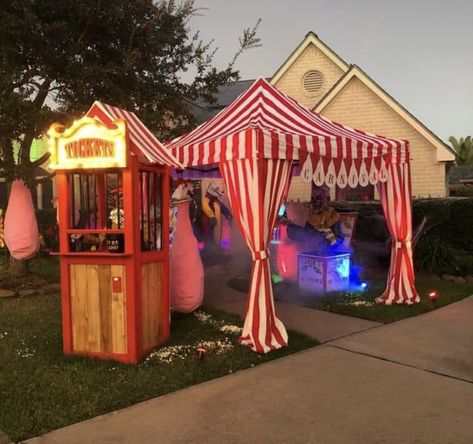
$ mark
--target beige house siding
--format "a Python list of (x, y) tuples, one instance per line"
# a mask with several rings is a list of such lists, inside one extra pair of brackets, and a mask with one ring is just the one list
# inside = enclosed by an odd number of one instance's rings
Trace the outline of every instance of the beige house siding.
[(447, 192), (446, 186), (445, 163), (436, 161), (436, 151), (425, 138), (361, 82), (357, 78), (352, 78), (345, 87), (327, 106), (322, 112), (324, 116), (352, 127), (361, 129), (374, 134), (380, 134), (387, 137), (399, 139), (407, 139), (410, 144), (412, 183), (413, 196), (432, 197), (444, 197)]
[[(447, 195), (445, 163), (436, 161), (436, 151), (432, 146), (423, 136), (356, 78), (352, 78), (345, 87), (327, 106), (321, 113), (330, 119), (352, 127), (361, 129), (368, 132), (398, 139), (407, 139), (410, 143), (412, 182), (413, 197), (443, 197)], [(310, 184), (305, 184), (298, 177), (293, 179), (289, 191), (288, 200), (305, 201), (310, 198)], [(334, 189), (330, 191), (332, 199), (336, 196)], [(378, 198), (377, 192), (374, 197)]]
[(306, 202), (310, 200), (311, 192), (311, 185), (303, 182), (299, 176), (295, 176), (291, 178), (290, 188), (288, 192), (287, 201), (302, 202)]
[[(339, 79), (344, 73), (341, 69), (320, 50), (311, 43), (300, 55), (290, 67), (275, 84), (276, 87), (308, 108), (313, 108), (315, 105), (323, 96)], [(313, 97), (306, 94), (302, 84), (304, 75), (311, 70), (317, 70), (321, 72), (324, 79), (322, 87), (319, 93)]]
[[(418, 121), (388, 96), (356, 66), (351, 66), (339, 58), (313, 33), (309, 33), (294, 52), (278, 70), (273, 77), (273, 84), (278, 88), (310, 109), (315, 109), (328, 118), (358, 129), (392, 138), (409, 140), (411, 157), (413, 195), (420, 197), (443, 197), (447, 195), (445, 161), (450, 159), (451, 155), (441, 142)], [(315, 96), (309, 97), (304, 90), (302, 82), (305, 74), (311, 70), (319, 70), (324, 78), (324, 84), (320, 92)], [(310, 184), (305, 184), (298, 178), (294, 178), (289, 191), (289, 200), (307, 200), (310, 196)], [(326, 93), (340, 80), (340, 82), (330, 94)], [(335, 194), (335, 190), (331, 190), (332, 198)], [(379, 197), (375, 189), (375, 198)]]

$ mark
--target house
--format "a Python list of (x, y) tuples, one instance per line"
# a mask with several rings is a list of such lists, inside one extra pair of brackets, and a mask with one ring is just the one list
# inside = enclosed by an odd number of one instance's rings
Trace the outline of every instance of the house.
[[(348, 64), (313, 33), (309, 32), (304, 39), (287, 58), (270, 79), (271, 83), (288, 95), (314, 111), (330, 119), (355, 128), (396, 139), (407, 139), (410, 143), (413, 197), (443, 197), (449, 194), (446, 177), (446, 166), (455, 159), (452, 149), (391, 96), (358, 66)], [(216, 103), (208, 106), (208, 118), (227, 105), (252, 84), (253, 80), (244, 80), (220, 88)], [(370, 200), (377, 197), (376, 189), (367, 187), (356, 189), (332, 189), (332, 198), (343, 200)], [(310, 184), (305, 184), (296, 176), (292, 182), (289, 193), (289, 200), (308, 200), (310, 193)], [(199, 102), (200, 107), (207, 106)]]

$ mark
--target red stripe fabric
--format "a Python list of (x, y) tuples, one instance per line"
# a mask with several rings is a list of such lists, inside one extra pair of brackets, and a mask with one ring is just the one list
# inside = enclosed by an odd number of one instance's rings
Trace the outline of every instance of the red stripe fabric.
[(253, 257), (253, 267), (247, 305), (247, 310), (242, 334), (239, 340), (241, 344), (251, 347), (256, 352), (266, 352), (286, 346), (288, 340), (287, 333), (281, 321), (276, 317), (271, 283), (268, 248), (278, 211), (290, 178), (291, 162), (277, 159), (254, 158), (250, 159), (235, 159), (220, 163), (220, 169), (228, 190), (231, 207), (241, 233)]
[(126, 122), (130, 140), (136, 147), (150, 162), (157, 163), (164, 165), (168, 165), (177, 168), (182, 168), (182, 164), (176, 159), (172, 153), (167, 150), (139, 119), (134, 113), (103, 103), (96, 101), (86, 115), (92, 117), (96, 116), (100, 118), (99, 110), (112, 120), (122, 119)]
[(420, 302), (420, 298), (415, 286), (412, 246), (412, 215), (410, 167), (409, 163), (401, 164), (390, 163), (388, 167), (388, 182), (377, 184), (388, 228), (392, 238), (391, 262), (388, 274), (386, 290), (377, 300), (387, 305), (396, 304), (411, 304)]
[[(264, 156), (268, 158), (298, 159), (305, 150), (313, 151), (314, 145), (318, 147), (323, 139), (325, 148), (320, 151), (320, 156), (349, 158), (353, 156), (360, 158), (369, 158), (378, 155), (394, 153), (393, 160), (398, 163), (407, 161), (407, 142), (374, 135), (333, 122), (307, 109), (272, 86), (263, 78), (258, 78), (253, 85), (230, 105), (215, 116), (192, 131), (166, 144), (167, 148), (180, 159), (179, 152), (193, 150), (198, 144), (212, 140), (217, 141), (225, 139), (230, 135), (237, 135), (250, 129), (269, 134), (280, 134), (278, 151), (273, 147), (265, 147)], [(252, 157), (244, 150), (232, 149), (225, 154), (225, 160), (248, 158)], [(195, 166), (204, 161), (201, 156), (195, 156), (183, 166)], [(346, 147), (356, 146), (356, 154)], [(289, 143), (280, 143), (285, 137)], [(208, 143), (205, 149), (209, 150)]]

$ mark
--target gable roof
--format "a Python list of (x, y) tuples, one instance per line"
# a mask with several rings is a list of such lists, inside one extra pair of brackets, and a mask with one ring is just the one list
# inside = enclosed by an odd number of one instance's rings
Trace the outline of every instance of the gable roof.
[(333, 101), (349, 82), (351, 79), (356, 78), (362, 82), (363, 84), (417, 131), (436, 148), (436, 161), (453, 161), (455, 157), (452, 149), (437, 136), (404, 107), (382, 88), (360, 68), (356, 65), (352, 65), (348, 71), (342, 76), (314, 107), (314, 111), (321, 114), (325, 108)]
[(348, 71), (350, 66), (318, 37), (314, 32), (308, 32), (304, 39), (295, 49), (273, 75), (270, 82), (275, 85), (290, 67), (309, 45), (314, 45), (344, 72)]
[(86, 115), (93, 118), (97, 117), (105, 123), (113, 123), (114, 120), (121, 119), (125, 120), (128, 133), (131, 141), (149, 162), (172, 166), (178, 168), (182, 168), (181, 164), (168, 152), (162, 144), (137, 117), (134, 113), (97, 101), (95, 101), (89, 110)]
[(311, 153), (320, 158), (333, 159), (346, 159), (350, 162), (354, 159), (379, 158), (386, 155), (395, 163), (409, 162), (407, 141), (387, 138), (370, 134), (341, 125), (315, 113), (284, 94), (261, 77), (232, 103), (215, 116), (192, 131), (169, 142), (165, 145), (185, 167), (211, 164), (223, 161), (261, 157), (279, 159), (299, 159)]

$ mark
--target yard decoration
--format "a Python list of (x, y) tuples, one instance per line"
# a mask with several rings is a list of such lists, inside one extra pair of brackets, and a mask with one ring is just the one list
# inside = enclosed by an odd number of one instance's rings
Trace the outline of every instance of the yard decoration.
[(411, 187), (408, 142), (372, 135), (331, 121), (305, 108), (260, 77), (252, 86), (221, 112), (192, 131), (167, 143), (167, 148), (184, 167), (200, 167), (217, 164), (228, 190), (233, 215), (253, 258), (253, 271), (249, 290), (246, 317), (240, 342), (258, 352), (266, 352), (286, 346), (288, 338), (284, 326), (275, 313), (271, 282), (268, 248), (276, 218), (290, 177), (293, 162), (300, 162), (302, 179), (317, 185), (352, 187), (371, 184), (377, 186), (392, 239), (391, 262), (385, 291), (378, 301), (385, 304), (412, 304), (420, 301), (415, 285), (412, 256)]
[(169, 338), (169, 168), (181, 166), (133, 113), (96, 101), (85, 117), (75, 121), (69, 128), (54, 123), (49, 130), (51, 165), (57, 172), (61, 286), (63, 330), (63, 349), (66, 354), (88, 355), (135, 364), (157, 346)]
[(171, 308), (176, 311), (185, 313), (189, 313), (195, 310), (202, 305), (204, 288), (204, 270), (198, 247), (198, 243), (193, 233), (192, 227), (189, 214), (189, 207), (191, 199), (188, 193), (187, 185), (181, 184), (172, 195), (173, 199), (173, 205), (177, 205), (177, 222), (170, 257), (170, 268)]
[(432, 291), (429, 291), (427, 296), (432, 303), (436, 303), (438, 301), (439, 297), (439, 293), (435, 290), (430, 290)]
[(34, 256), (38, 251), (40, 246), (39, 239), (39, 233), (31, 193), (27, 187), (23, 180), (14, 180), (11, 185), (11, 189), (5, 216), (4, 229), (4, 241), (9, 250), (12, 257), (17, 260), (25, 260)]

